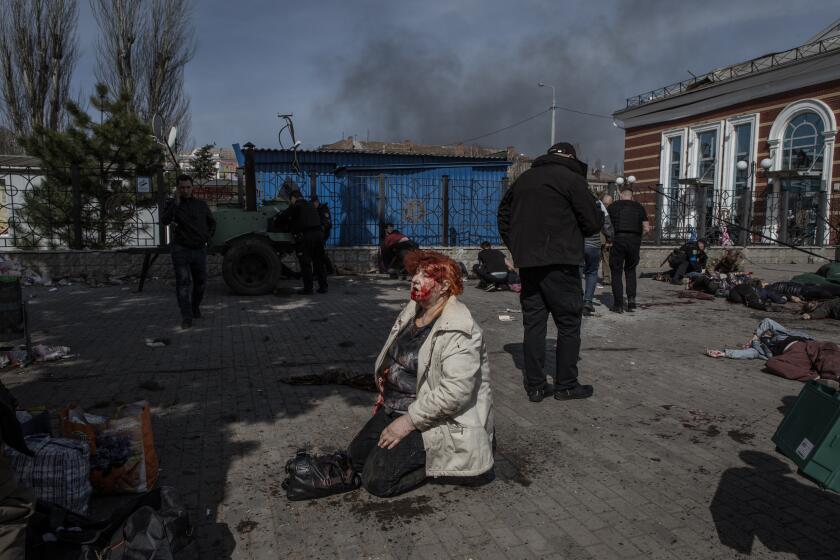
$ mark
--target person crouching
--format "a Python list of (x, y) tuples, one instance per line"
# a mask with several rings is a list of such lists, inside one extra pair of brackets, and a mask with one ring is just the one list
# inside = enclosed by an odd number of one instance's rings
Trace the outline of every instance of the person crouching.
[(410, 301), (397, 319), (375, 364), (375, 377), (380, 393), (373, 416), (355, 437), (348, 450), (353, 468), (361, 474), (362, 486), (373, 495), (385, 497), (401, 494), (418, 486), (430, 476), (471, 484), (492, 481), (494, 429), (488, 358), (481, 331), (466, 306), (456, 298), (463, 290), (459, 265), (452, 259), (436, 252), (418, 250), (407, 253), (404, 264), (411, 275)]

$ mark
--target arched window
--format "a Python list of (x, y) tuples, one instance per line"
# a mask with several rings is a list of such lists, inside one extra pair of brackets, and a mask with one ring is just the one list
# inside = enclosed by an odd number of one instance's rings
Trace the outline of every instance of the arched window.
[(824, 121), (817, 113), (809, 111), (797, 115), (790, 120), (785, 129), (782, 145), (782, 169), (789, 170), (821, 172), (823, 168), (824, 150)]

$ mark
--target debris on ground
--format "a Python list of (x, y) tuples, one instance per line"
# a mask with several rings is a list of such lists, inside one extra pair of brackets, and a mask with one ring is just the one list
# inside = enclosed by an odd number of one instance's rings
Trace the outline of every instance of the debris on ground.
[(341, 368), (330, 368), (319, 374), (312, 374), (295, 376), (285, 379), (281, 379), (279, 382), (290, 385), (345, 385), (362, 390), (377, 392), (377, 388), (373, 376), (368, 373), (362, 373), (354, 372)]
[(74, 356), (70, 352), (70, 347), (64, 346), (50, 346), (39, 344), (32, 347), (32, 356), (37, 362), (50, 361), (70, 358)]
[(500, 322), (512, 322), (513, 320), (513, 318), (509, 315), (499, 315), (498, 317)]
[(153, 348), (164, 347), (170, 345), (171, 341), (169, 338), (161, 337), (154, 338), (145, 338), (145, 345)]

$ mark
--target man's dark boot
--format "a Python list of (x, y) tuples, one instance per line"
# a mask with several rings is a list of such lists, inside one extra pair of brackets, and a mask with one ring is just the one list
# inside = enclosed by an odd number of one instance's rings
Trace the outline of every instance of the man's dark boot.
[(558, 390), (554, 393), (554, 398), (557, 400), (568, 400), (589, 398), (593, 395), (594, 391), (593, 387), (590, 385), (578, 385), (572, 389)]
[(626, 310), (627, 309), (628, 312), (634, 312), (637, 306), (636, 305), (635, 298), (628, 298)]
[(623, 313), (624, 311), (624, 303), (620, 301), (615, 303), (614, 304), (610, 309), (612, 312), (617, 313)]
[(583, 311), (582, 312), (584, 316), (590, 316), (594, 315), (595, 311), (593, 304), (590, 302), (586, 302), (583, 307)]
[(545, 397), (549, 397), (555, 393), (555, 389), (553, 384), (548, 384), (548, 383), (540, 388), (535, 389), (527, 390), (527, 394), (530, 401), (537, 403), (542, 401)]

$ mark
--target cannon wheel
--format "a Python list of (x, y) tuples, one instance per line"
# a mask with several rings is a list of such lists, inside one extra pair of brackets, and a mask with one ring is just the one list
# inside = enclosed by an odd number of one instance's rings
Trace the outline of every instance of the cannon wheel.
[(234, 293), (242, 295), (262, 295), (271, 293), (279, 281), (281, 274), (281, 260), (270, 241), (254, 237), (250, 237), (233, 242), (230, 248), (225, 252), (222, 269), (224, 281)]

